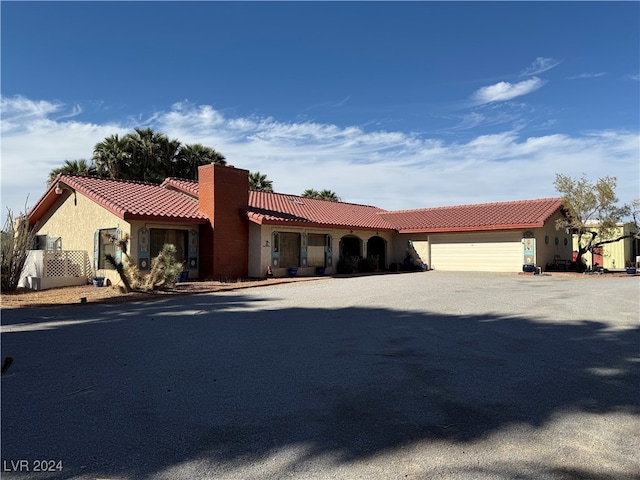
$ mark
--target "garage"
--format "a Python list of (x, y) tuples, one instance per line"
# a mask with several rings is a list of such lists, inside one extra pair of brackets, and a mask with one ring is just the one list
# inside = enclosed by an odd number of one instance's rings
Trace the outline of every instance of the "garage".
[(478, 271), (501, 272), (521, 272), (523, 260), (522, 231), (508, 232), (497, 232), (476, 233), (449, 235), (431, 235), (429, 240), (431, 248), (431, 268), (444, 271)]

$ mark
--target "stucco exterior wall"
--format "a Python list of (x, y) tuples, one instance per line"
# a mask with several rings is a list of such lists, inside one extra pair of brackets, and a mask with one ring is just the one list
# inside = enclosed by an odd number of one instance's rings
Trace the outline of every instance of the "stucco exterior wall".
[[(77, 250), (86, 251), (90, 259), (93, 259), (94, 243), (94, 232), (99, 229), (119, 228), (122, 232), (130, 234), (130, 224), (98, 205), (80, 193), (74, 193), (64, 190), (58, 201), (40, 221), (37, 227), (37, 234), (55, 237), (61, 237), (62, 250)], [(102, 269), (94, 272), (95, 275), (104, 276), (114, 284), (119, 284), (120, 280), (118, 274), (113, 270)]]
[(271, 252), (270, 244), (265, 243), (270, 240), (270, 230), (254, 223), (249, 222), (249, 245), (248, 260), (249, 258), (248, 273), (249, 277), (256, 278), (262, 278), (266, 277), (267, 268), (270, 264)]
[[(391, 257), (388, 263), (395, 263), (402, 264), (406, 257), (408, 251), (414, 259), (419, 260), (428, 266), (431, 265), (429, 242), (429, 238), (428, 234), (420, 233), (414, 233), (412, 234), (394, 234), (392, 239), (393, 243)], [(413, 245), (413, 249), (409, 245), (409, 241)]]
[(548, 219), (543, 228), (533, 230), (536, 238), (536, 264), (545, 270), (546, 266), (554, 263), (557, 258), (570, 262), (572, 259), (572, 235), (563, 229), (558, 230), (555, 228), (556, 220), (561, 217), (561, 213), (558, 212)]
[[(367, 257), (367, 241), (376, 236), (381, 238), (386, 242), (385, 263), (384, 267), (388, 266), (392, 261), (393, 242), (394, 234), (389, 232), (379, 232), (364, 230), (350, 230), (330, 228), (325, 229), (319, 228), (294, 228), (283, 226), (266, 225), (262, 226), (251, 223), (249, 230), (249, 277), (264, 278), (271, 261), (272, 250), (271, 245), (273, 232), (284, 232), (326, 235), (331, 235), (332, 261), (332, 266), (326, 268), (325, 274), (336, 274), (336, 268), (340, 255), (340, 241), (343, 236), (357, 237), (362, 245), (361, 256)], [(315, 267), (298, 267), (298, 276), (311, 276), (316, 274)], [(287, 276), (287, 268), (272, 268), (275, 277)]]
[[(47, 235), (51, 237), (61, 237), (62, 250), (77, 250), (86, 251), (91, 265), (93, 266), (94, 236), (96, 230), (119, 228), (123, 235), (128, 234), (130, 238), (127, 248), (127, 253), (133, 263), (137, 265), (138, 232), (140, 228), (190, 230), (198, 231), (199, 226), (195, 224), (183, 224), (135, 221), (130, 223), (118, 217), (89, 199), (80, 193), (74, 194), (65, 190), (60, 199), (49, 211), (45, 217), (38, 223), (37, 235)], [(113, 285), (121, 285), (121, 281), (116, 271), (109, 268), (95, 270), (92, 276), (104, 276)], [(198, 278), (199, 269), (190, 269), (189, 278)]]

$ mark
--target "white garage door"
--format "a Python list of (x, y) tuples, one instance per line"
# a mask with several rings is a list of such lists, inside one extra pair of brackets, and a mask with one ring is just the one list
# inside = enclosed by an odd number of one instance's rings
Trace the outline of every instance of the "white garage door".
[(522, 236), (521, 232), (507, 233), (497, 233), (467, 234), (453, 235), (431, 236), (431, 267), (437, 270), (450, 271), (483, 271), (506, 272), (518, 272), (522, 270), (523, 255)]

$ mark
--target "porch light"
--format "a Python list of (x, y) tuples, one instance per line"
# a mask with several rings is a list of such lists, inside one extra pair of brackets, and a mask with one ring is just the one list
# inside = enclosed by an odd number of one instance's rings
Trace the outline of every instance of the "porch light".
[(74, 194), (74, 205), (77, 205), (77, 197), (75, 189), (73, 189), (59, 182), (56, 186), (55, 188), (55, 192), (57, 195), (61, 195), (65, 189), (68, 190)]

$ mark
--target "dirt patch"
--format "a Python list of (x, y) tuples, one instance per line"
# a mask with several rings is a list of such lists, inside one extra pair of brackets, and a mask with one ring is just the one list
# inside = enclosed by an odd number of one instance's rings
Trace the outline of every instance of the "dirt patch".
[(267, 286), (295, 282), (326, 279), (330, 277), (296, 277), (294, 278), (280, 278), (249, 280), (242, 280), (230, 282), (212, 281), (198, 281), (178, 283), (174, 288), (152, 292), (135, 292), (125, 293), (121, 291), (119, 287), (96, 287), (92, 285), (66, 287), (37, 291), (21, 288), (13, 292), (1, 294), (0, 308), (4, 309), (9, 308), (44, 307), (91, 303), (119, 303), (160, 298), (173, 295), (189, 295), (263, 286)]

